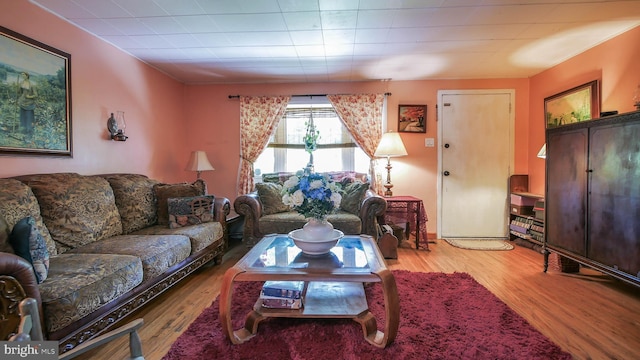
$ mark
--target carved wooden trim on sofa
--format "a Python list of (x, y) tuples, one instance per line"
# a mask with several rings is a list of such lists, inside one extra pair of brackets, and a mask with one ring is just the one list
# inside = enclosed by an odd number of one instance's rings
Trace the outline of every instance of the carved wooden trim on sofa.
[[(90, 322), (74, 330), (64, 328), (49, 335), (49, 340), (59, 340), (59, 353), (61, 354), (72, 349), (76, 346), (97, 336), (109, 330), (126, 317), (161, 294), (175, 284), (208, 262), (215, 259), (216, 263), (220, 263), (227, 246), (226, 241), (223, 237), (223, 241), (213, 244), (172, 267), (168, 272), (173, 274), (160, 277), (160, 281), (148, 285), (131, 293), (125, 302), (118, 301), (119, 305), (114, 308), (106, 307), (102, 310), (104, 314), (95, 318)], [(64, 333), (68, 335), (59, 335)]]
[(21, 320), (19, 312), (19, 303), (26, 297), (26, 293), (18, 281), (11, 276), (1, 275), (0, 280), (0, 340), (5, 341), (15, 334), (19, 325)]

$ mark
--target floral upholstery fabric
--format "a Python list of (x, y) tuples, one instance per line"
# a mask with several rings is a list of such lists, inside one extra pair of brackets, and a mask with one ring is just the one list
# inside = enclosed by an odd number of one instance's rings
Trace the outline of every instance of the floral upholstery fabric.
[(172, 266), (187, 258), (191, 252), (190, 241), (186, 236), (174, 235), (169, 236), (129, 235), (121, 235), (88, 244), (76, 249), (68, 251), (71, 253), (94, 254), (108, 254), (131, 255), (141, 259), (143, 268), (143, 282), (147, 280), (158, 276)]
[(155, 225), (157, 221), (157, 202), (153, 188), (158, 182), (143, 175), (133, 174), (115, 174), (102, 176), (110, 183), (114, 193), (116, 205), (120, 214), (124, 234), (128, 234), (149, 226)]
[(65, 254), (51, 257), (50, 261), (49, 276), (39, 287), (42, 301), (44, 316), (44, 326), (49, 333), (58, 330), (87, 315), (120, 296), (128, 292), (141, 283), (143, 278), (142, 262), (134, 256), (106, 254)]
[(284, 204), (282, 200), (282, 185), (275, 183), (257, 183), (256, 187), (262, 207), (262, 211), (264, 215), (268, 215), (273, 214), (290, 211), (291, 210), (289, 206)]
[(112, 189), (107, 180), (98, 176), (83, 176), (71, 173), (31, 175), (19, 178), (26, 184), (30, 186), (38, 201), (44, 222), (56, 244), (59, 255), (60, 254), (77, 247), (122, 233), (122, 225)]
[(0, 215), (6, 222), (9, 230), (13, 228), (16, 223), (27, 216), (32, 216), (35, 221), (36, 227), (45, 241), (49, 254), (53, 255), (57, 254), (56, 245), (43, 221), (40, 210), (40, 206), (30, 187), (15, 179), (4, 178), (0, 180), (0, 209)]
[(191, 244), (191, 255), (218, 241), (224, 241), (224, 230), (222, 224), (216, 221), (205, 223), (172, 229), (162, 225), (158, 225), (142, 229), (134, 233), (136, 235), (183, 235), (189, 237)]
[(340, 207), (343, 210), (353, 214), (358, 215), (367, 190), (369, 189), (369, 183), (363, 183), (359, 181), (356, 181), (352, 183), (345, 186)]
[[(294, 230), (302, 228), (306, 222), (305, 218), (294, 210), (289, 212), (279, 213), (260, 217), (259, 221), (259, 229), (262, 234), (286, 234)], [(337, 213), (331, 214), (326, 218), (335, 228), (342, 231), (348, 235), (352, 235), (361, 234), (362, 226), (360, 218), (356, 215), (342, 211), (338, 211)]]
[(184, 197), (203, 196), (206, 192), (206, 183), (200, 179), (191, 184), (186, 183), (174, 184), (158, 184), (154, 185), (153, 189), (155, 193), (157, 201), (157, 213), (158, 219), (157, 223), (161, 225), (169, 225), (168, 202), (168, 198), (177, 198)]

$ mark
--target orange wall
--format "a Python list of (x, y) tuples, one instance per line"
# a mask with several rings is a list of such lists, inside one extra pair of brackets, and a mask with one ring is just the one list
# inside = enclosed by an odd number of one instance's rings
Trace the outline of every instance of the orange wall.
[[(392, 179), (394, 194), (412, 195), (423, 199), (429, 219), (428, 230), (431, 233), (436, 231), (437, 167), (437, 132), (436, 113), (437, 91), (452, 89), (516, 89), (516, 141), (524, 146), (516, 151), (516, 172), (527, 173), (527, 161), (528, 95), (528, 79), (502, 79), (500, 80), (460, 80), (339, 83), (252, 85), (199, 85), (187, 86), (185, 101), (186, 114), (190, 124), (189, 137), (204, 150), (208, 153), (215, 171), (202, 173), (211, 188), (218, 194), (235, 200), (240, 141), (239, 124), (239, 104), (237, 100), (228, 98), (228, 95), (269, 95), (386, 92), (393, 93), (388, 99), (388, 113), (389, 129), (397, 130), (397, 113), (399, 104), (427, 104), (427, 134), (412, 134), (402, 133), (402, 137), (409, 156), (392, 159)], [(424, 138), (436, 138), (436, 147), (428, 148), (424, 146)], [(382, 169), (385, 161), (380, 160)]]
[(616, 110), (620, 113), (630, 112), (635, 110), (632, 99), (637, 88), (640, 84), (640, 26), (627, 32), (566, 61), (531, 78), (529, 105), (530, 109), (529, 116), (530, 120), (529, 133), (529, 152), (528, 156), (530, 175), (530, 192), (544, 194), (545, 184), (545, 161), (536, 157), (539, 149), (545, 141), (544, 108), (544, 99), (550, 96), (594, 80), (599, 80), (601, 88), (601, 111), (607, 111)]
[[(0, 177), (34, 173), (70, 171), (86, 174), (117, 172), (137, 172), (168, 182), (192, 180), (196, 175), (183, 170), (191, 150), (205, 150), (216, 170), (202, 173), (212, 193), (234, 199), (239, 159), (239, 106), (237, 100), (228, 99), (228, 95), (265, 95), (334, 93), (392, 92), (388, 102), (389, 129), (397, 129), (397, 105), (402, 104), (427, 104), (427, 134), (401, 134), (410, 156), (393, 159), (392, 181), (394, 193), (412, 195), (423, 199), (430, 219), (428, 232), (436, 232), (437, 147), (424, 148), (424, 138), (438, 138), (435, 107), (438, 90), (465, 89), (516, 89), (516, 145), (514, 173), (530, 173), (531, 192), (544, 193), (544, 161), (535, 157), (544, 140), (543, 98), (595, 79), (602, 80), (602, 110), (633, 111), (631, 98), (640, 81), (640, 27), (628, 32), (529, 79), (402, 81), (378, 82), (255, 85), (183, 85), (106, 43), (75, 27), (25, 0), (3, 1), (0, 24), (10, 29), (71, 54), (72, 76), (73, 158), (33, 156), (0, 155)], [(128, 142), (114, 142), (107, 139), (106, 122), (110, 112), (124, 110), (127, 121)]]
[[(186, 146), (183, 107), (184, 85), (172, 79), (112, 46), (77, 28), (25, 0), (3, 1), (0, 13), (0, 25), (63, 51), (71, 55), (72, 122), (73, 158), (61, 157), (0, 155), (0, 177), (32, 173), (61, 172), (77, 172), (83, 174), (119, 172), (133, 172), (145, 174), (164, 181), (184, 180), (196, 176), (182, 170), (188, 158), (189, 150)], [(110, 113), (118, 110), (124, 111), (127, 122), (126, 134), (131, 137), (125, 142), (115, 142), (108, 139), (106, 123)]]

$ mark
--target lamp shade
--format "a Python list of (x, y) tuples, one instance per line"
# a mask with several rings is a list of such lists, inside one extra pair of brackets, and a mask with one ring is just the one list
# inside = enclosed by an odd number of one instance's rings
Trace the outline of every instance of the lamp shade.
[(373, 156), (380, 157), (393, 157), (404, 156), (408, 155), (399, 133), (395, 132), (388, 132), (383, 135), (379, 144)]
[(205, 151), (193, 151), (190, 158), (187, 166), (185, 170), (190, 171), (198, 171), (196, 172), (215, 170), (208, 160), (207, 156)]
[(538, 158), (542, 158), (545, 159), (546, 157), (546, 142), (541, 148), (537, 155)]

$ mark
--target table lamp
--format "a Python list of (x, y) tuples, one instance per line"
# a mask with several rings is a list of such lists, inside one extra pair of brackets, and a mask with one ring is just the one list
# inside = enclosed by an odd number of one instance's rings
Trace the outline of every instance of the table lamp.
[(389, 159), (392, 157), (406, 156), (408, 154), (400, 136), (398, 132), (388, 132), (383, 135), (377, 148), (374, 154), (377, 157), (387, 157), (387, 163), (386, 167), (387, 171), (387, 179), (384, 185), (386, 189), (385, 196), (392, 196), (391, 188), (394, 186), (391, 184), (390, 173), (392, 167)]
[(190, 171), (197, 171), (197, 179), (201, 179), (201, 171), (210, 171), (215, 170), (208, 160), (207, 156), (205, 151), (192, 151), (188, 164), (185, 170)]

